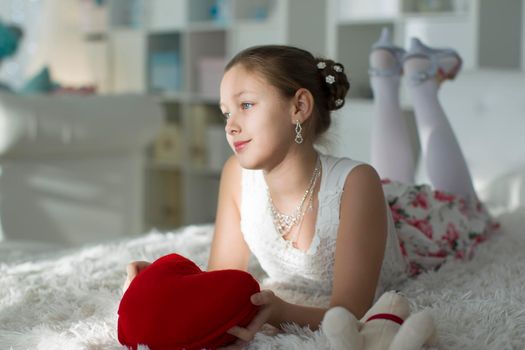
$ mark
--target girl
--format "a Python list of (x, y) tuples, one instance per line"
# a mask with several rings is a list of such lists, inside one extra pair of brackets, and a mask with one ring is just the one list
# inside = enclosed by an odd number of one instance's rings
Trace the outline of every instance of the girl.
[[(388, 31), (384, 33), (371, 52), (371, 77), (377, 112), (372, 141), (373, 166), (345, 158), (337, 158), (320, 153), (313, 145), (330, 125), (330, 112), (344, 106), (349, 84), (343, 65), (327, 59), (315, 58), (307, 51), (287, 46), (263, 46), (250, 48), (238, 54), (227, 64), (220, 88), (220, 107), (226, 122), (226, 137), (235, 154), (227, 161), (222, 172), (215, 230), (207, 270), (232, 269), (247, 270), (250, 254), (254, 254), (271, 280), (308, 293), (329, 296), (330, 302), (325, 308), (299, 305), (281, 299), (270, 290), (264, 290), (252, 296), (252, 303), (262, 306), (259, 312), (247, 328), (235, 327), (228, 331), (240, 339), (232, 348), (247, 343), (266, 322), (278, 328), (285, 321), (317, 329), (328, 307), (344, 306), (359, 319), (364, 315), (379, 294), (398, 285), (407, 276), (438, 267), (447, 256), (467, 254), (475, 242), (482, 240), (490, 230), (492, 223), (489, 215), (477, 199), (460, 149), (437, 99), (438, 83), (455, 76), (462, 61), (454, 51), (430, 49), (416, 40), (407, 54), (390, 43)], [(406, 128), (400, 112), (398, 96), (399, 79), (403, 72), (409, 76), (424, 160), (434, 188), (413, 185), (414, 166)], [(149, 263), (136, 261), (128, 266), (128, 282)]]

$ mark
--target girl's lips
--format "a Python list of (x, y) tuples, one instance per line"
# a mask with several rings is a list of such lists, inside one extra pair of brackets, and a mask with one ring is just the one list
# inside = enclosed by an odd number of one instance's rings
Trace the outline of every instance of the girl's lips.
[(242, 141), (234, 142), (234, 147), (237, 152), (241, 150), (246, 147), (246, 145), (252, 140), (248, 140), (246, 141)]

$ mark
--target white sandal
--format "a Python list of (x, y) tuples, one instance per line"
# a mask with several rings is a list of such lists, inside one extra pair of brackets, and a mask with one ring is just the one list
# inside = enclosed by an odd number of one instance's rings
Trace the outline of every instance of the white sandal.
[(393, 45), (390, 31), (388, 27), (383, 27), (380, 37), (371, 47), (371, 52), (378, 50), (383, 50), (387, 51), (392, 55), (395, 60), (396, 64), (392, 68), (383, 69), (371, 67), (369, 70), (369, 76), (380, 76), (384, 77), (402, 75), (403, 71), (403, 65), (402, 67), (403, 58), (405, 54), (405, 50), (403, 48)]
[[(462, 66), (462, 60), (456, 50), (449, 48), (432, 48), (425, 45), (418, 38), (412, 38), (410, 47), (404, 56), (403, 63), (412, 58), (424, 58), (430, 60), (430, 66), (428, 69), (412, 74), (409, 78), (412, 83), (416, 84), (420, 84), (429, 79), (436, 77), (439, 81), (450, 80), (455, 78)], [(447, 69), (443, 64), (443, 59), (449, 59), (451, 58), (457, 59), (457, 63), (451, 68)]]

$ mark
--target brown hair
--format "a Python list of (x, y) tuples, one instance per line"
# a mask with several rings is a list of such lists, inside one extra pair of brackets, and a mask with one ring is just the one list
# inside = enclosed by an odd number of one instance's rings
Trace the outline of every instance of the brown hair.
[(313, 126), (315, 136), (319, 136), (327, 130), (331, 123), (330, 111), (339, 109), (344, 105), (345, 97), (350, 87), (343, 65), (332, 60), (314, 57), (310, 52), (296, 47), (280, 45), (267, 45), (247, 48), (239, 53), (227, 64), (225, 71), (240, 63), (245, 69), (261, 74), (268, 82), (279, 90), (283, 97), (292, 98), (300, 87), (310, 91), (314, 99)]

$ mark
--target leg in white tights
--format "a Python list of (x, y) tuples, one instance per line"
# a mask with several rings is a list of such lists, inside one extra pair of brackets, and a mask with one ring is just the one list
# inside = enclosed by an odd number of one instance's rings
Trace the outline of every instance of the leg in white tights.
[[(477, 198), (472, 182), (470, 173), (462, 152), (450, 124), (438, 99), (439, 83), (435, 76), (418, 83), (408, 81), (409, 90), (413, 103), (422, 151), (422, 159), (429, 178), (435, 189), (463, 195), (473, 199)], [(414, 57), (405, 61), (404, 66), (405, 74), (409, 77), (420, 72), (427, 71), (431, 61), (425, 58)]]
[[(401, 111), (399, 100), (400, 72), (395, 74), (371, 74), (371, 84), (374, 95), (374, 101), (375, 117), (373, 121), (371, 144), (371, 163), (379, 173), (380, 177), (412, 184), (414, 180), (415, 168), (415, 155), (410, 142), (409, 131), (406, 120)], [(396, 58), (388, 50), (376, 49), (370, 55), (370, 63), (371, 71), (392, 73), (392, 69), (396, 64)]]

